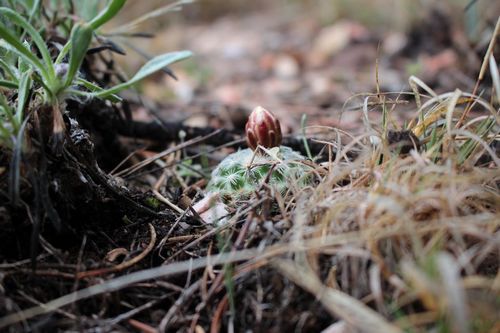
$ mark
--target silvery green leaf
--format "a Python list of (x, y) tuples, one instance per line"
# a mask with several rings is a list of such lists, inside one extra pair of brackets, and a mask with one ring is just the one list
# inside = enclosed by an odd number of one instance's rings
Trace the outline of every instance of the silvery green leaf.
[(94, 94), (95, 97), (99, 97), (103, 98), (108, 96), (119, 92), (128, 88), (150, 75), (156, 72), (164, 67), (169, 65), (173, 63), (187, 58), (193, 54), (189, 51), (179, 51), (177, 52), (173, 52), (154, 57), (154, 58), (149, 61), (128, 81), (111, 88)]

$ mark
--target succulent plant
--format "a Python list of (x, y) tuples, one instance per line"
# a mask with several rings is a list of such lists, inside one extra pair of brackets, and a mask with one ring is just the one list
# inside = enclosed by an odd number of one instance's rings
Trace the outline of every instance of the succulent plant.
[(311, 183), (310, 168), (303, 163), (307, 159), (299, 153), (286, 146), (281, 146), (282, 135), (279, 120), (269, 111), (259, 106), (252, 111), (246, 126), (246, 138), (249, 148), (238, 151), (226, 157), (214, 170), (210, 181), (207, 187), (207, 191), (219, 193), (223, 197), (233, 199), (240, 199), (248, 197), (255, 191), (259, 189), (265, 181), (272, 187), (283, 193), (294, 184), (301, 186)]

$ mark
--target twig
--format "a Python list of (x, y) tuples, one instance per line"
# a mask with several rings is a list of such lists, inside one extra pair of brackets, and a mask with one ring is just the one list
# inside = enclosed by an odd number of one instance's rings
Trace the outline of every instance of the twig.
[(228, 299), (228, 294), (225, 294), (224, 296), (217, 306), (214, 314), (212, 318), (212, 321), (210, 327), (210, 333), (217, 333), (220, 331), (222, 314), (227, 307), (229, 298)]
[[(382, 239), (396, 236), (401, 237), (402, 231), (398, 228), (386, 228), (375, 234), (352, 232), (309, 238), (300, 243), (278, 244), (263, 248), (255, 248), (243, 250), (233, 253), (223, 253), (215, 256), (199, 258), (192, 260), (177, 262), (162, 266), (139, 271), (125, 275), (70, 293), (38, 306), (4, 316), (0, 318), (0, 329), (22, 321), (30, 319), (39, 315), (49, 313), (75, 302), (95, 296), (116, 291), (140, 282), (171, 276), (206, 267), (209, 262), (212, 266), (249, 260), (260, 261), (288, 253), (295, 253), (313, 249), (317, 251), (337, 245), (352, 243), (364, 243), (367, 237), (375, 239)], [(437, 224), (419, 226), (414, 232), (418, 235), (426, 235), (430, 233), (447, 229), (451, 232), (470, 231), (466, 218), (454, 217), (442, 220)], [(498, 225), (497, 219), (488, 214), (484, 214), (478, 217), (476, 224), (483, 225)]]
[(146, 310), (154, 306), (169, 297), (170, 297), (170, 294), (164, 294), (159, 298), (148, 302), (127, 312), (121, 314), (114, 318), (109, 320), (108, 325), (111, 326), (115, 325), (122, 321), (130, 318), (145, 310)]
[[(13, 268), (25, 265), (31, 263), (31, 259), (27, 259), (19, 261), (18, 261), (11, 263), (0, 263), (0, 270)], [(40, 254), (36, 259), (37, 262), (51, 255), (49, 254)]]
[(165, 263), (170, 261), (178, 255), (184, 251), (192, 247), (207, 238), (213, 235), (218, 233), (227, 228), (234, 225), (239, 218), (247, 213), (268, 199), (262, 199), (250, 204), (238, 213), (234, 215), (229, 222), (211, 230), (202, 235), (186, 245), (181, 249), (176, 252), (165, 261)]
[(79, 279), (85, 278), (93, 276), (102, 275), (120, 271), (130, 267), (134, 265), (146, 257), (153, 248), (156, 241), (156, 233), (154, 228), (152, 224), (148, 224), (150, 231), (151, 237), (150, 242), (146, 248), (140, 254), (128, 261), (122, 263), (113, 267), (97, 269), (88, 271), (80, 272), (76, 273), (76, 278)]
[(164, 203), (174, 210), (181, 214), (185, 214), (185, 211), (181, 209), (181, 208), (174, 204), (160, 193), (156, 190), (152, 190), (153, 193), (158, 200)]
[(158, 331), (156, 329), (149, 325), (134, 319), (129, 319), (128, 322), (129, 324), (140, 331), (144, 333), (157, 333)]
[[(24, 291), (19, 291), (19, 294), (25, 298), (29, 301), (33, 303), (38, 305), (42, 305), (43, 303), (37, 300), (31, 296), (26, 294)], [(57, 309), (56, 312), (72, 320), (77, 320), (78, 317), (73, 314), (63, 310), (59, 309)]]
[(128, 203), (133, 208), (138, 211), (154, 217), (165, 216), (166, 213), (162, 212), (163, 213), (156, 212), (141, 204), (135, 201), (126, 194), (121, 191), (111, 184), (109, 176), (106, 175), (99, 169), (81, 162), (82, 158), (78, 158), (71, 153), (67, 151), (67, 157), (69, 158), (86, 172), (92, 180), (94, 180), (111, 192), (111, 194), (122, 199)]
[(174, 317), (179, 311), (182, 304), (191, 296), (198, 290), (201, 284), (201, 279), (196, 282), (183, 291), (179, 297), (175, 302), (170, 308), (169, 310), (162, 319), (158, 327), (158, 332), (165, 332)]
[(167, 265), (144, 270), (125, 275), (87, 288), (76, 291), (55, 299), (39, 306), (34, 307), (18, 312), (10, 314), (0, 318), (0, 329), (11, 325), (21, 321), (29, 319), (42, 314), (49, 313), (69, 304), (85, 299), (105, 293), (113, 292), (134, 284), (145, 281), (173, 275), (205, 267), (209, 261), (213, 265), (217, 265), (251, 259), (257, 257), (263, 251), (259, 249), (251, 249), (228, 254), (224, 253), (210, 258), (204, 257), (192, 260), (178, 262)]
[(198, 143), (205, 141), (207, 139), (220, 133), (220, 130), (218, 130), (204, 136), (195, 138), (184, 142), (176, 146), (163, 151), (129, 168), (123, 170), (117, 173), (116, 175), (121, 177), (125, 177), (147, 166), (157, 160), (177, 151)]
[[(159, 251), (161, 251), (161, 250), (166, 243), (172, 239), (168, 239), (172, 233), (180, 222), (185, 216), (189, 210), (190, 209), (186, 209), (176, 220), (170, 228), (166, 235), (161, 239), (157, 247), (155, 248)], [(187, 238), (188, 240), (196, 236), (192, 235), (186, 235), (190, 238)], [(180, 237), (187, 237), (185, 236), (177, 236)]]
[(37, 269), (39, 270), (25, 269), (15, 269), (17, 270), (3, 272), (6, 275), (23, 274), (32, 274), (36, 276), (45, 276), (56, 277), (73, 280), (75, 279), (75, 274), (62, 272), (55, 270), (45, 270)]
[[(197, 305), (196, 309), (197, 314), (206, 306), (208, 301), (214, 294), (222, 289), (223, 285), (223, 280), (225, 277), (225, 273), (223, 269), (216, 277), (213, 281), (210, 288), (207, 293), (202, 302)], [(252, 222), (252, 219), (248, 218), (243, 226), (232, 248), (231, 253), (236, 253), (237, 249), (243, 242), (248, 231), (249, 227)]]

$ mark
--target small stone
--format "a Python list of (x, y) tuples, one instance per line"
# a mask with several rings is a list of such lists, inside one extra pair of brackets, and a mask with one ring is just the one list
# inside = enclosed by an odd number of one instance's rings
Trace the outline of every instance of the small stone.
[(273, 68), (273, 72), (278, 78), (283, 79), (289, 79), (294, 78), (298, 76), (300, 72), (300, 67), (297, 61), (292, 57), (288, 55), (281, 55), (274, 61)]

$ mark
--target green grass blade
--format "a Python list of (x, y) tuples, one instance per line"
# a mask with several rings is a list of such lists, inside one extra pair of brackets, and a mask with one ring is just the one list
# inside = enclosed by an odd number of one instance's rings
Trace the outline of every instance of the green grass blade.
[(11, 131), (17, 132), (18, 126), (16, 126), (15, 122), (14, 113), (10, 106), (3, 103), (1, 104), (3, 104), (0, 108), (0, 115), (4, 115), (9, 123), (10, 123)]
[(0, 67), (4, 72), (11, 80), (17, 83), (18, 83), (17, 75), (15, 73), (16, 69), (12, 66), (2, 59), (0, 59)]
[[(23, 57), (18, 56), (17, 59), (17, 67), (18, 73), (22, 73), (27, 72), (33, 69), (34, 68), (33, 64), (28, 61)], [(26, 49), (30, 50), (31, 49), (30, 44), (28, 41), (24, 40), (23, 43)]]
[(10, 162), (9, 175), (9, 194), (13, 205), (15, 206), (19, 203), (19, 199), (20, 179), (21, 178), (20, 173), (22, 158), (22, 152), (24, 141), (24, 133), (26, 126), (28, 118), (26, 118), (17, 134), (14, 144), (12, 157)]
[[(88, 81), (81, 78), (76, 78), (76, 83), (86, 88), (92, 92), (97, 92), (104, 91), (104, 89), (93, 83)], [(117, 95), (112, 94), (112, 95), (107, 96), (106, 99), (107, 99), (114, 103), (122, 102), (122, 98)], [(88, 96), (90, 95), (88, 94), (83, 92), (79, 92), (82, 93), (79, 95)]]
[[(479, 145), (479, 141), (472, 139), (468, 139), (465, 143), (460, 146), (459, 151), (459, 164), (462, 164), (470, 158), (476, 149)], [(488, 118), (481, 122), (477, 128), (474, 133), (484, 141), (493, 128), (496, 123), (494, 119)]]
[(113, 18), (121, 9), (125, 4), (127, 0), (111, 0), (108, 5), (104, 10), (100, 12), (98, 16), (96, 17), (90, 22), (89, 23), (92, 29), (95, 30), (97, 29)]
[(93, 33), (93, 29), (87, 24), (78, 24), (73, 27), (70, 39), (73, 46), (70, 50), (70, 55), (69, 66), (64, 85), (67, 88), (72, 82), (83, 61), (91, 41)]
[(17, 108), (15, 116), (17, 124), (21, 123), (23, 118), (24, 110), (26, 106), (30, 92), (31, 87), (32, 83), (30, 71), (22, 74), (22, 76), (19, 83), (18, 96), (17, 104)]
[(135, 74), (133, 78), (126, 82), (118, 85), (109, 89), (94, 94), (95, 97), (103, 98), (113, 94), (117, 93), (130, 87), (141, 80), (166, 66), (178, 61), (185, 59), (191, 56), (193, 54), (189, 51), (179, 51), (177, 52), (173, 52), (154, 57), (154, 58), (149, 61)]
[(66, 44), (63, 47), (56, 58), (57, 59), (53, 62), (56, 64), (60, 64), (63, 60), (70, 50), (72, 46), (72, 44), (71, 40), (68, 40)]
[[(114, 17), (124, 5), (126, 2), (126, 0), (112, 0), (105, 9), (98, 14), (98, 16), (88, 23), (92, 30), (94, 31)], [(73, 44), (71, 38), (64, 46), (57, 57), (54, 63), (58, 64), (62, 62), (67, 53), (71, 50)]]
[(145, 14), (123, 25), (113, 29), (112, 34), (120, 34), (128, 32), (134, 30), (137, 26), (146, 21), (154, 19), (173, 11), (180, 10), (184, 4), (188, 4), (193, 2), (195, 0), (180, 0), (170, 3), (159, 8), (148, 12)]
[[(29, 5), (28, 3), (27, 5), (30, 7), (26, 10), (30, 12), (28, 19), (28, 23), (31, 24), (36, 14), (40, 14), (39, 9), (40, 11), (41, 0), (36, 0), (34, 1), (30, 1)], [(26, 31), (24, 31), (20, 39), (23, 40), (24, 40), (24, 38)]]
[(10, 108), (9, 104), (5, 95), (4, 94), (0, 94), (0, 107), (6, 108)]
[(303, 114), (301, 118), (301, 128), (303, 145), (304, 145), (306, 152), (307, 155), (310, 160), (314, 160), (313, 159), (307, 139), (306, 134), (307, 115), (305, 114)]
[(7, 80), (0, 80), (0, 87), (2, 87), (10, 89), (16, 89), (18, 88), (18, 84), (16, 82)]
[[(3, 122), (1, 118), (0, 119), (0, 146), (5, 146), (10, 147), (11, 145), (11, 132), (5, 127)], [(2, 113), (3, 108), (1, 106), (0, 108), (0, 116)]]
[(99, 14), (99, 4), (103, 1), (99, 0), (87, 0), (85, 1), (77, 1), (73, 3), (75, 7), (77, 15), (83, 19), (87, 21), (89, 21), (95, 17)]
[(35, 16), (36, 13), (37, 15), (37, 11), (39, 11), (41, 4), (42, 1), (40, 0), (35, 0), (31, 5), (31, 10), (30, 15), (28, 21), (31, 24), (32, 21)]
[[(50, 54), (45, 42), (41, 36), (35, 28), (27, 21), (20, 15), (16, 12), (8, 8), (0, 8), (0, 15), (7, 17), (15, 23), (21, 27), (29, 34), (33, 41), (36, 45), (44, 61), (47, 71), (51, 77), (51, 78), (55, 78), (55, 72)], [(19, 42), (16, 37), (17, 42)]]
[(6, 49), (15, 53), (24, 60), (32, 65), (45, 79), (49, 79), (49, 75), (43, 63), (27, 48), (19, 41), (17, 37), (12, 34), (7, 27), (0, 22), (0, 37), (4, 39), (4, 41), (0, 41), (0, 46)]

